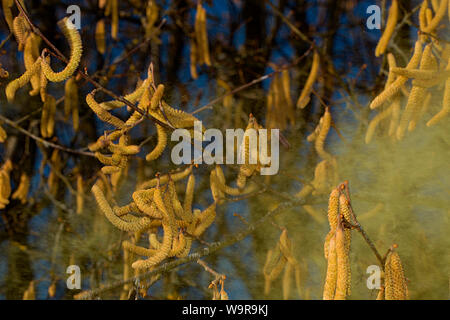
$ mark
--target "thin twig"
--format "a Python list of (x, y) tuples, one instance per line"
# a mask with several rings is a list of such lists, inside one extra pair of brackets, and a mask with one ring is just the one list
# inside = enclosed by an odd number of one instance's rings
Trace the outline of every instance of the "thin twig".
[(95, 156), (94, 153), (83, 151), (68, 148), (49, 141), (43, 139), (24, 129), (18, 125), (14, 122), (7, 118), (2, 115), (0, 115), (0, 120), (24, 134), (41, 143), (45, 148), (52, 147), (61, 150), (65, 152), (81, 155), (93, 157)]

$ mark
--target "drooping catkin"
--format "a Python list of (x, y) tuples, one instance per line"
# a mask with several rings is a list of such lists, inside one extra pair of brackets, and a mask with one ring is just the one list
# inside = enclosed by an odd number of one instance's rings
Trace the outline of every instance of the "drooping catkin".
[(47, 95), (46, 99), (43, 106), (41, 117), (40, 129), (42, 137), (47, 138), (52, 137), (53, 135), (55, 122), (56, 102), (55, 98), (51, 95)]
[(402, 264), (399, 256), (397, 252), (392, 249), (386, 258), (385, 267), (385, 300), (405, 300), (409, 299), (406, 279), (404, 275)]
[(3, 127), (0, 124), (0, 143), (4, 143), (6, 141), (7, 135), (7, 134)]
[(340, 192), (338, 188), (334, 188), (330, 194), (328, 204), (328, 219), (331, 232), (332, 230), (333, 232), (336, 228), (338, 219), (339, 209), (339, 198)]
[(11, 32), (13, 32), (14, 29), (13, 24), (13, 15), (11, 9), (12, 6), (14, 6), (14, 0), (2, 0), (2, 7), (4, 15), (4, 17)]
[(348, 294), (350, 285), (350, 281), (349, 276), (350, 275), (349, 268), (350, 270), (349, 253), (347, 247), (346, 241), (347, 241), (342, 224), (339, 223), (336, 229), (335, 237), (336, 245), (337, 269), (336, 292), (334, 298), (336, 300), (345, 300)]
[(110, 0), (111, 2), (111, 35), (112, 39), (117, 40), (119, 24), (119, 10), (118, 5), (119, 7), (119, 1), (117, 0)]
[(106, 50), (106, 42), (105, 23), (105, 19), (101, 19), (97, 22), (95, 30), (95, 37), (96, 45), (97, 49), (100, 54), (104, 54)]
[(439, 24), (446, 14), (447, 12), (448, 1), (444, 0), (441, 0), (437, 12), (436, 10), (436, 14), (432, 19), (432, 20), (428, 22), (426, 27), (422, 31), (426, 33), (431, 33), (437, 28)]
[(8, 102), (12, 102), (14, 99), (15, 94), (18, 89), (26, 85), (31, 79), (31, 77), (39, 71), (41, 67), (41, 58), (38, 58), (31, 67), (31, 68), (26, 70), (24, 74), (23, 74), (18, 78), (10, 82), (7, 86), (5, 90), (5, 92)]
[(18, 50), (21, 51), (23, 50), (29, 33), (29, 29), (28, 24), (25, 18), (22, 14), (20, 14), (14, 18), (13, 23), (13, 32), (18, 44)]
[(27, 202), (27, 197), (30, 185), (30, 177), (24, 172), (22, 172), (19, 185), (15, 192), (12, 194), (11, 198), (14, 199), (20, 200), (23, 205)]
[(66, 66), (62, 71), (58, 72), (54, 72), (51, 68), (49, 64), (43, 58), (41, 61), (41, 67), (46, 78), (53, 82), (60, 82), (65, 80), (71, 76), (75, 71), (78, 67), (81, 58), (82, 52), (82, 45), (81, 38), (75, 26), (67, 17), (58, 22), (58, 25), (67, 39), (71, 48), (71, 52), (69, 61)]
[(324, 150), (324, 146), (325, 140), (329, 131), (331, 127), (331, 113), (329, 112), (329, 108), (327, 107), (324, 114), (323, 118), (323, 122), (319, 133), (316, 139), (315, 140), (315, 148), (317, 153), (322, 159), (326, 160), (331, 158), (330, 154)]
[(76, 131), (78, 127), (78, 108), (79, 103), (78, 98), (78, 87), (76, 83), (75, 77), (71, 77), (66, 81), (65, 86), (64, 110), (64, 116), (66, 121), (72, 113), (72, 117), (73, 127)]
[[(34, 63), (39, 57), (39, 50), (40, 38), (32, 32), (26, 39), (24, 51), (24, 63), (26, 70), (31, 69)], [(39, 94), (40, 90), (40, 72), (38, 71), (31, 76), (30, 83), (32, 87), (32, 91), (29, 91), (30, 97)]]
[(375, 52), (375, 56), (377, 57), (381, 55), (385, 52), (389, 42), (391, 38), (397, 24), (399, 10), (398, 6), (398, 2), (397, 0), (393, 0), (390, 8), (386, 25), (386, 27), (377, 45)]
[[(427, 122), (427, 126), (430, 127), (434, 125), (444, 118), (449, 114), (450, 114), (450, 77), (445, 83), (445, 85), (442, 103), (442, 109), (436, 114)], [(446, 70), (450, 72), (450, 58), (449, 58)]]
[(82, 175), (79, 172), (77, 175), (76, 186), (77, 186), (76, 203), (76, 212), (77, 214), (81, 214), (83, 212), (84, 206), (84, 183)]
[(151, 220), (146, 217), (140, 218), (136, 218), (136, 220), (131, 221), (127, 221), (123, 220), (117, 216), (113, 211), (110, 205), (104, 196), (103, 192), (100, 188), (96, 183), (91, 189), (94, 196), (99, 207), (109, 221), (115, 226), (119, 229), (124, 231), (135, 232), (146, 228), (151, 224)]
[(156, 124), (157, 134), (157, 143), (155, 147), (151, 152), (146, 155), (146, 161), (152, 161), (157, 159), (161, 156), (165, 149), (167, 145), (167, 134), (166, 129), (162, 126), (158, 124)]
[(292, 263), (287, 263), (284, 273), (282, 281), (283, 297), (284, 300), (288, 300), (290, 296), (290, 293), (292, 285), (292, 278), (294, 269), (294, 265), (290, 264)]
[(327, 270), (324, 288), (323, 295), (323, 300), (334, 300), (336, 288), (338, 270), (337, 267), (337, 262), (336, 241), (336, 237), (334, 233), (329, 241), (328, 254), (328, 259)]
[(164, 260), (169, 254), (172, 247), (174, 237), (176, 228), (175, 219), (172, 212), (166, 208), (163, 198), (160, 185), (158, 185), (154, 192), (154, 200), (158, 208), (163, 214), (163, 220), (162, 222), (164, 235), (163, 236), (163, 240), (161, 246), (158, 250), (157, 253), (146, 260), (138, 260), (133, 263), (132, 266), (135, 269), (141, 269), (148, 268), (157, 264)]
[[(423, 87), (415, 85), (413, 80), (413, 86), (409, 95), (407, 104), (403, 113), (400, 119), (396, 134), (397, 139), (400, 140), (404, 137), (407, 128), (411, 120), (419, 110), (423, 104), (426, 98), (427, 89)], [(425, 48), (421, 58), (420, 67), (421, 70), (427, 70), (431, 68), (434, 63), (434, 58), (432, 52), (432, 45), (430, 44), (425, 47)]]
[(309, 103), (310, 99), (310, 95), (312, 91), (313, 86), (317, 78), (319, 70), (320, 61), (320, 57), (319, 52), (315, 51), (313, 56), (313, 60), (310, 72), (304, 87), (301, 93), (297, 102), (297, 108), (299, 108), (303, 109)]
[(94, 90), (86, 96), (86, 101), (88, 105), (96, 114), (101, 120), (121, 129), (124, 127), (124, 122), (118, 118), (114, 116), (104, 109), (96, 102), (94, 98), (95, 90)]

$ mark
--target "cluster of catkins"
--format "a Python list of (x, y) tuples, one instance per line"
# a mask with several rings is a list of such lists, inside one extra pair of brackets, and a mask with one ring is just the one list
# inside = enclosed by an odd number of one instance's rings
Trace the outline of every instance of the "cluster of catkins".
[(53, 71), (49, 64), (51, 59), (46, 54), (46, 49), (39, 53), (39, 48), (41, 41), (40, 37), (33, 32), (25, 17), (21, 13), (13, 19), (12, 30), (18, 43), (19, 50), (23, 50), (24, 63), (26, 71), (18, 78), (10, 82), (5, 89), (6, 96), (9, 102), (13, 102), (17, 90), (29, 83), (31, 84), (32, 90), (28, 92), (32, 96), (40, 94), (43, 105), (41, 116), (41, 125), (40, 129), (42, 137), (48, 138), (53, 136), (55, 122), (56, 100), (52, 95), (48, 94), (46, 89), (48, 82), (61, 82), (70, 78), (66, 83), (65, 109), (66, 119), (71, 112), (75, 131), (78, 127), (79, 118), (78, 111), (78, 94), (75, 79), (71, 77), (78, 67), (82, 53), (82, 45), (80, 36), (75, 27), (66, 17), (57, 23), (68, 41), (71, 48), (70, 58), (65, 68), (58, 72)]
[[(413, 131), (434, 101), (442, 100), (441, 110), (429, 119), (426, 124), (429, 128), (447, 116), (450, 112), (450, 44), (439, 40), (438, 33), (441, 25), (444, 29), (447, 22), (443, 19), (447, 16), (450, 9), (449, 0), (433, 1), (435, 14), (428, 6), (428, 1), (424, 0), (419, 11), (419, 19), (420, 29), (412, 57), (405, 67), (398, 67), (393, 53), (388, 53), (387, 58), (389, 66), (389, 74), (384, 89), (370, 104), (371, 109), (381, 108), (381, 111), (370, 121), (365, 139), (367, 144), (371, 141), (378, 126), (383, 122), (388, 122), (386, 126), (386, 135), (398, 140), (402, 140), (407, 131)], [(386, 27), (377, 47), (376, 56), (381, 55), (385, 52), (390, 39), (397, 24), (398, 14), (398, 3), (394, 0), (391, 6)], [(402, 109), (402, 96), (406, 97), (406, 105)], [(408, 80), (412, 80), (408, 86)]]
[(341, 184), (340, 186), (332, 190), (329, 198), (328, 211), (328, 218), (330, 230), (325, 239), (324, 248), (324, 255), (327, 260), (327, 271), (323, 294), (323, 300), (343, 300), (351, 294), (351, 272), (349, 256), (351, 245), (351, 230), (347, 223), (354, 224), (355, 220), (351, 208), (348, 197), (347, 188), (345, 184)]
[(285, 300), (289, 299), (292, 285), (292, 279), (294, 274), (297, 291), (300, 297), (300, 271), (301, 273), (300, 264), (294, 255), (294, 250), (292, 242), (288, 237), (287, 230), (283, 229), (280, 238), (275, 247), (267, 252), (266, 260), (263, 271), (265, 282), (265, 287), (264, 291), (266, 296), (270, 293), (272, 282), (276, 280), (284, 270), (282, 282), (283, 296)]

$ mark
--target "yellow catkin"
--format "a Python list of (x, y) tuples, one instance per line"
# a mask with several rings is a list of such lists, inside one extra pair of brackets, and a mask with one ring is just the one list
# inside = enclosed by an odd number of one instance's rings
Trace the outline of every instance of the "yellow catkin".
[(349, 254), (345, 247), (347, 247), (345, 234), (342, 226), (338, 224), (336, 231), (335, 242), (336, 240), (337, 271), (336, 290), (334, 300), (345, 300), (347, 296), (350, 282), (348, 277), (350, 265), (349, 260)]
[(304, 87), (297, 102), (297, 108), (304, 108), (309, 103), (310, 99), (310, 95), (312, 91), (313, 86), (316, 80), (318, 75), (320, 62), (320, 58), (319, 53), (315, 51), (313, 56), (313, 60), (311, 70)]
[[(355, 223), (351, 210), (349, 202), (344, 194), (339, 195), (339, 211), (340, 215), (342, 215), (346, 221), (352, 224)], [(346, 234), (346, 245), (350, 246), (350, 236), (351, 234), (349, 229), (347, 229), (343, 232)]]
[(444, 79), (449, 77), (450, 76), (450, 72), (448, 71), (441, 72), (437, 71), (428, 70), (412, 69), (400, 68), (396, 67), (398, 68), (393, 68), (393, 72), (399, 75), (414, 79), (423, 80), (429, 80), (439, 78)]
[(27, 197), (30, 186), (30, 178), (24, 171), (21, 175), (19, 185), (16, 191), (12, 194), (11, 198), (14, 199), (20, 200), (23, 205), (27, 202)]
[(133, 196), (133, 200), (135, 201), (136, 205), (139, 209), (141, 211), (153, 218), (158, 218), (158, 219), (162, 217), (161, 212), (157, 209), (155, 204), (153, 201), (154, 189), (149, 189), (147, 190), (139, 190), (134, 192), (132, 196)]
[[(32, 33), (27, 38), (25, 43), (24, 54), (24, 65), (27, 70), (31, 68), (36, 60), (39, 58), (39, 48), (40, 38), (36, 35)], [(30, 83), (32, 87), (32, 91), (29, 91), (30, 97), (38, 94), (40, 90), (40, 73), (39, 71), (31, 76)], [(40, 70), (40, 65), (39, 68)]]
[(41, 62), (41, 58), (38, 58), (34, 63), (31, 68), (25, 71), (25, 73), (18, 78), (10, 82), (7, 86), (5, 90), (5, 92), (8, 102), (12, 102), (14, 99), (15, 94), (18, 89), (24, 86), (30, 81), (32, 76), (37, 73), (40, 69)]
[(394, 72), (393, 74), (393, 69), (397, 67), (395, 56), (391, 53), (389, 53), (388, 52), (387, 57), (389, 68), (389, 72), (388, 77), (386, 81), (385, 87), (386, 89), (389, 85), (393, 83), (396, 78), (396, 74)]
[(377, 57), (381, 55), (385, 52), (392, 35), (397, 24), (399, 10), (398, 6), (398, 2), (397, 0), (393, 0), (389, 12), (385, 30), (384, 31), (377, 45), (375, 52), (375, 56)]
[(102, 19), (97, 22), (95, 32), (95, 38), (97, 50), (100, 54), (104, 54), (106, 50), (106, 40), (105, 27), (105, 23), (104, 19)]
[(117, 40), (119, 24), (119, 10), (118, 6), (119, 6), (118, 0), (111, 0), (111, 35), (112, 39)]
[[(393, 96), (400, 91), (404, 84), (408, 81), (408, 77), (399, 76), (391, 85), (386, 88), (371, 102), (370, 107), (372, 110), (380, 106), (389, 99)], [(416, 41), (413, 55), (411, 59), (408, 63), (406, 67), (408, 69), (412, 69), (417, 68), (420, 62), (422, 55), (422, 44), (420, 41)]]
[[(44, 137), (48, 138), (53, 136), (55, 123), (56, 103), (56, 99), (52, 96), (51, 95), (47, 95), (47, 97), (44, 103), (44, 107), (43, 108), (48, 110), (47, 122), (46, 123), (46, 128), (44, 128), (46, 134)], [(41, 129), (43, 125), (41, 121)]]
[(211, 63), (209, 51), (208, 37), (207, 32), (207, 26), (206, 11), (203, 7), (201, 10), (201, 49), (203, 53), (204, 61), (205, 64), (209, 66), (211, 65)]
[(47, 138), (47, 127), (49, 115), (49, 104), (44, 102), (44, 104), (42, 110), (41, 117), (40, 128), (41, 136), (45, 138), (46, 136)]
[[(450, 77), (445, 83), (445, 85), (442, 104), (442, 109), (427, 122), (427, 126), (430, 127), (434, 125), (444, 118), (449, 114), (450, 114)], [(449, 57), (448, 64), (446, 70), (450, 72), (450, 59)]]
[(337, 263), (336, 242), (336, 238), (334, 233), (329, 242), (327, 271), (326, 276), (323, 294), (323, 300), (333, 300), (335, 296), (338, 269), (337, 271)]
[(201, 30), (202, 25), (201, 24), (201, 15), (202, 7), (200, 2), (198, 2), (197, 7), (194, 25), (195, 42), (196, 46), (197, 61), (200, 65), (204, 63), (204, 53), (201, 46), (202, 37)]
[(5, 142), (7, 138), (7, 134), (3, 127), (0, 124), (0, 143), (4, 143)]
[[(413, 81), (413, 86), (409, 95), (407, 104), (403, 113), (400, 119), (396, 134), (397, 139), (400, 140), (404, 137), (407, 128), (411, 120), (420, 109), (424, 102), (426, 98), (427, 89), (423, 87), (416, 86)], [(432, 52), (432, 45), (430, 44), (425, 47), (425, 48), (421, 58), (420, 67), (421, 70), (426, 70), (432, 67), (434, 58)]]
[(27, 37), (28, 37), (29, 29), (27, 23), (27, 22), (24, 17), (20, 14), (14, 18), (13, 23), (13, 32), (18, 44), (19, 51), (22, 51), (25, 45)]
[(76, 205), (76, 212), (77, 214), (81, 214), (83, 212), (84, 206), (84, 183), (82, 175), (79, 172), (77, 175), (76, 185), (77, 185)]
[(160, 103), (162, 98), (164, 94), (164, 86), (163, 84), (159, 84), (157, 88), (150, 101), (150, 110), (154, 110), (159, 107), (159, 103)]
[(324, 245), (324, 255), (325, 259), (328, 259), (329, 253), (329, 245), (332, 237), (334, 236), (335, 232), (334, 230), (330, 230), (325, 238)]
[[(48, 80), (44, 74), (43, 70), (42, 69), (40, 65), (39, 70), (41, 70), (37, 73), (39, 73), (40, 81), (40, 87), (39, 91), (42, 103), (43, 102), (45, 102), (47, 94), (47, 88)], [(44, 59), (48, 64), (50, 61), (50, 57), (45, 57)]]
[[(426, 16), (426, 12), (428, 8), (428, 1), (422, 1), (422, 3), (419, 12), (419, 26), (421, 31), (425, 30), (427, 23)], [(422, 34), (418, 36), (420, 37), (419, 38), (422, 42), (426, 41), (427, 35), (423, 34)]]
[(397, 252), (391, 251), (388, 255), (386, 259), (385, 266), (385, 300), (404, 300), (409, 299), (407, 286), (406, 279), (404, 275), (402, 264), (399, 256)]
[(174, 182), (172, 180), (168, 182), (169, 193), (169, 197), (168, 201), (170, 201), (174, 212), (176, 217), (182, 220), (186, 220), (184, 219), (188, 217), (185, 217), (184, 210), (179, 200)]
[[(65, 83), (64, 107), (64, 116), (67, 121), (69, 117), (73, 108), (74, 104), (78, 103), (78, 99), (75, 77), (70, 77)], [(76, 88), (74, 91), (73, 87), (75, 87)], [(74, 94), (76, 91), (76, 95)]]
[(67, 17), (58, 22), (59, 27), (60, 27), (68, 41), (70, 45), (71, 49), (70, 59), (66, 66), (62, 71), (58, 72), (54, 72), (46, 61), (42, 59), (41, 67), (45, 76), (49, 81), (56, 82), (60, 82), (65, 80), (70, 77), (74, 73), (78, 66), (81, 58), (82, 52), (82, 44), (80, 35), (75, 27)]
[(10, 173), (12, 169), (12, 164), (11, 160), (7, 160), (0, 170), (0, 209), (6, 208), (5, 207), (8, 203), (9, 205), (9, 197), (11, 193), (10, 174)]
[(193, 233), (193, 236), (198, 237), (205, 232), (208, 227), (214, 222), (216, 215), (216, 203), (212, 203), (208, 208), (201, 212), (199, 219), (200, 223), (199, 224), (195, 229)]
[(157, 159), (161, 156), (165, 149), (167, 145), (167, 134), (166, 129), (162, 126), (158, 124), (156, 124), (157, 133), (158, 141), (157, 139), (157, 144), (153, 150), (148, 154), (146, 156), (146, 161), (152, 161)]
[(426, 32), (427, 33), (431, 33), (437, 28), (439, 24), (445, 16), (447, 12), (448, 1), (444, 0), (441, 0), (440, 3), (438, 10), (437, 9), (436, 14), (433, 18), (422, 31)]
[(34, 300), (36, 299), (35, 294), (35, 285), (34, 281), (31, 281), (29, 284), (28, 288), (26, 290), (23, 295), (23, 300)]
[(14, 0), (2, 0), (2, 7), (4, 15), (4, 17), (11, 32), (13, 32), (14, 27), (13, 26), (13, 15), (11, 9), (11, 8), (14, 4)]
[(97, 115), (101, 120), (110, 124), (118, 128), (123, 128), (124, 126), (124, 122), (118, 118), (114, 116), (104, 109), (95, 101), (94, 97), (95, 91), (93, 91), (86, 96), (86, 101), (88, 105)]
[(385, 300), (385, 290), (383, 286), (379, 289), (376, 300)]
[(329, 108), (327, 107), (324, 114), (322, 126), (318, 135), (315, 141), (315, 148), (317, 153), (321, 158), (325, 160), (330, 158), (331, 156), (329, 153), (324, 150), (324, 143), (331, 126), (331, 113), (329, 112)]
[(151, 221), (146, 217), (133, 219), (133, 221), (126, 221), (116, 216), (112, 209), (110, 205), (107, 201), (103, 193), (103, 192), (96, 183), (91, 189), (93, 193), (99, 207), (109, 221), (120, 230), (131, 232), (135, 232), (144, 229), (150, 225)]
[(151, 267), (158, 264), (165, 259), (169, 255), (172, 245), (173, 241), (175, 226), (175, 220), (171, 213), (167, 210), (163, 200), (161, 190), (159, 186), (155, 189), (154, 196), (154, 200), (158, 208), (163, 214), (163, 230), (164, 234), (162, 243), (156, 254), (152, 256), (146, 260), (140, 260), (136, 261), (131, 265), (135, 269), (142, 269)]
[(191, 76), (193, 79), (197, 79), (198, 78), (197, 67), (197, 49), (196, 45), (195, 40), (191, 40), (190, 43), (190, 72)]
[(291, 286), (292, 288), (292, 278), (294, 269), (294, 265), (288, 263), (285, 268), (285, 269), (282, 281), (283, 299), (284, 300), (288, 300), (290, 296)]

